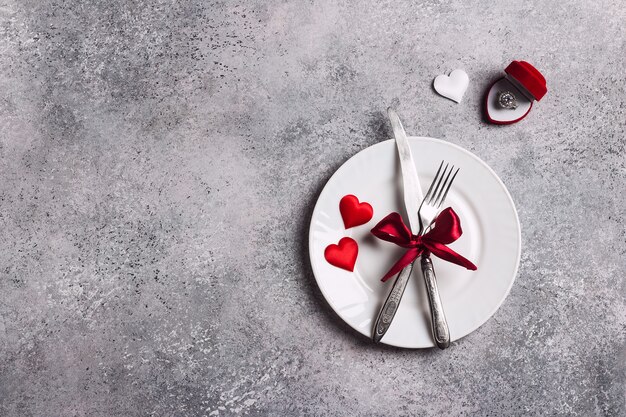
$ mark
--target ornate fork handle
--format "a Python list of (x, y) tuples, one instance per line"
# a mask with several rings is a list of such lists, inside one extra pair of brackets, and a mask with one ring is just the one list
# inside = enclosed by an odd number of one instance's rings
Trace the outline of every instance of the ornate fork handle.
[(421, 266), (425, 282), (430, 307), (433, 336), (437, 346), (441, 349), (445, 349), (449, 347), (450, 343), (450, 337), (449, 330), (445, 316), (436, 281), (436, 278), (432, 262), (429, 256), (422, 256), (421, 261)]

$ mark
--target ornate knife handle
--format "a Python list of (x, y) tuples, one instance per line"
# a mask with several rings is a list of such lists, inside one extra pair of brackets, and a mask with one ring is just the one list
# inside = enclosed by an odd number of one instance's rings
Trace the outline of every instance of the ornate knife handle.
[(449, 330), (445, 316), (436, 281), (436, 277), (431, 259), (427, 256), (422, 256), (421, 261), (421, 266), (425, 282), (430, 307), (433, 336), (437, 346), (441, 349), (445, 349), (449, 347), (450, 343), (450, 337)]
[(372, 338), (374, 342), (379, 342), (388, 330), (397, 311), (403, 294), (410, 277), (413, 267), (413, 263), (412, 263), (401, 271), (398, 275), (388, 296), (379, 313), (375, 323), (374, 330)]

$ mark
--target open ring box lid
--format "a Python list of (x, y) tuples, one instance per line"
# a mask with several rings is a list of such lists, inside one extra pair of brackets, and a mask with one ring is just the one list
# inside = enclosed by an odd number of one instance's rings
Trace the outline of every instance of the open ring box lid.
[[(537, 69), (527, 62), (523, 61), (513, 61), (505, 70), (506, 76), (497, 80), (490, 88), (485, 99), (485, 105), (487, 117), (490, 122), (496, 124), (510, 124), (515, 123), (523, 119), (530, 111), (535, 100), (539, 101), (547, 92), (546, 80), (543, 76)], [(512, 109), (502, 108), (498, 103), (498, 93), (504, 91), (509, 91), (515, 95), (517, 99), (517, 109)]]

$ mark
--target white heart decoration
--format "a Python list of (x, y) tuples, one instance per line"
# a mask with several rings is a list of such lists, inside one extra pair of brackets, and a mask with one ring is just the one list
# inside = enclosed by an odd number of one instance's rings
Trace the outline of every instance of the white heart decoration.
[(437, 93), (458, 103), (460, 103), (464, 94), (468, 87), (469, 83), (469, 78), (466, 72), (461, 69), (456, 69), (451, 72), (449, 76), (443, 74), (436, 77), (433, 86)]

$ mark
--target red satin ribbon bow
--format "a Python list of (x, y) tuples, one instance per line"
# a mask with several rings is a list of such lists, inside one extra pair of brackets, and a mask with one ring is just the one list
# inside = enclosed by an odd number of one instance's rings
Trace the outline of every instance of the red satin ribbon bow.
[(393, 212), (380, 221), (370, 232), (378, 238), (408, 249), (405, 253), (382, 278), (383, 282), (395, 275), (424, 253), (431, 253), (440, 258), (464, 267), (470, 270), (478, 269), (473, 263), (446, 246), (455, 241), (463, 234), (459, 218), (452, 208), (448, 207), (441, 212), (436, 219), (434, 225), (429, 232), (421, 236), (413, 235), (410, 230), (404, 223), (399, 213)]

